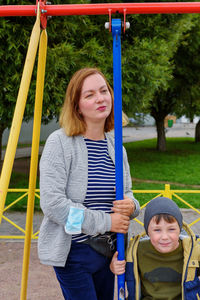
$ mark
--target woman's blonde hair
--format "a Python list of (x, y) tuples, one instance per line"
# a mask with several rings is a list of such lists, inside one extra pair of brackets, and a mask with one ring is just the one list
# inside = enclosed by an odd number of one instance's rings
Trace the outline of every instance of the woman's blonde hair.
[[(61, 127), (64, 128), (65, 132), (68, 136), (75, 136), (80, 134), (84, 134), (86, 130), (86, 124), (83, 117), (79, 111), (79, 102), (82, 88), (84, 80), (89, 76), (94, 74), (98, 74), (102, 76), (106, 83), (109, 91), (111, 95), (112, 102), (112, 106), (110, 114), (107, 118), (105, 123), (104, 130), (106, 133), (114, 129), (114, 98), (113, 91), (107, 80), (104, 75), (99, 69), (95, 68), (84, 68), (77, 71), (72, 77), (68, 85), (64, 102), (63, 106), (61, 110), (59, 121)], [(123, 113), (123, 125), (127, 125), (126, 119)]]

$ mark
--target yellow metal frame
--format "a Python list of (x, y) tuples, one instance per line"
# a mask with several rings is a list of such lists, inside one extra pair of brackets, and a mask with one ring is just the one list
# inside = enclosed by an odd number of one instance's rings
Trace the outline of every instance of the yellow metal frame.
[[(198, 215), (200, 215), (200, 213), (200, 211), (182, 198), (177, 194), (200, 194), (200, 190), (174, 190), (170, 189), (170, 185), (166, 183), (163, 190), (133, 190), (134, 195), (135, 194), (155, 194), (154, 198), (159, 196), (163, 196), (167, 197), (171, 199), (173, 196), (181, 202), (183, 203), (191, 209)], [(3, 215), (2, 217), (5, 221), (9, 223), (17, 229), (22, 233), (24, 234), (20, 235), (0, 235), (0, 240), (3, 239), (25, 239), (27, 228), (27, 224), (25, 228), (23, 228), (18, 225), (7, 217)], [(23, 193), (22, 195), (12, 202), (12, 203), (5, 207), (3, 213), (4, 213), (10, 208), (23, 199), (28, 196), (28, 193), (29, 189), (8, 189), (9, 194), (10, 193)], [(37, 240), (38, 238), (39, 231), (33, 232), (32, 223), (30, 225), (31, 229), (32, 227), (31, 234), (31, 239), (33, 240)], [(40, 195), (39, 194), (40, 190), (35, 188), (34, 193), (34, 199), (35, 197), (39, 199), (40, 199)], [(200, 221), (200, 216), (199, 217), (198, 218), (188, 225), (190, 227)], [(141, 221), (136, 218), (133, 220), (137, 222), (141, 225), (144, 225)], [(141, 206), (141, 210), (142, 209), (149, 203), (147, 201), (145, 204)]]
[[(30, 252), (31, 238), (33, 237), (32, 230), (35, 194), (37, 172), (39, 148), (40, 134), (42, 112), (43, 94), (46, 62), (47, 42), (47, 34), (45, 29), (41, 34), (40, 22), (40, 15), (39, 2), (38, 2), (36, 22), (35, 23), (31, 35), (21, 81), (14, 114), (9, 136), (7, 147), (3, 164), (0, 181), (0, 225), (3, 218), (22, 232), (25, 233), (24, 251), (23, 262), (20, 300), (26, 300), (27, 296), (28, 270), (29, 266)], [(7, 207), (4, 209), (14, 161), (18, 141), (23, 118), (27, 98), (31, 79), (38, 47), (39, 44), (39, 49), (37, 73), (37, 78), (35, 99), (34, 116), (33, 133), (32, 142), (31, 163), (29, 177), (29, 181), (28, 196), (26, 220), (26, 229), (24, 230), (3, 215), (3, 212), (9, 208)], [(18, 198), (15, 203), (19, 201)]]
[(32, 146), (31, 159), (29, 180), (28, 201), (27, 205), (26, 226), (25, 243), (24, 247), (23, 266), (22, 270), (21, 293), (21, 300), (25, 300), (27, 296), (28, 271), (29, 267), (30, 250), (32, 230), (34, 207), (35, 193), (37, 173), (38, 159), (40, 138), (40, 134), (42, 111), (43, 95), (45, 72), (46, 61), (47, 43), (47, 35), (46, 30), (43, 30), (40, 37), (39, 52), (38, 62), (37, 77), (36, 92), (35, 101), (34, 118), (33, 129)]
[(19, 90), (17, 100), (10, 132), (7, 146), (4, 160), (1, 173), (0, 184), (0, 189), (3, 193), (0, 193), (0, 222), (1, 224), (2, 215), (4, 207), (11, 175), (18, 141), (25, 108), (27, 98), (31, 79), (36, 55), (39, 42), (40, 34), (40, 26), (39, 9), (38, 11), (37, 18), (34, 26), (32, 32), (30, 40), (26, 58), (23, 72)]
[[(134, 194), (140, 193), (151, 194), (156, 194), (155, 198), (159, 196), (163, 196), (172, 199), (172, 195), (173, 196), (181, 202), (183, 203), (198, 214), (199, 215), (200, 215), (200, 211), (189, 203), (179, 196), (176, 194), (200, 194), (200, 190), (174, 190), (170, 189), (170, 184), (165, 184), (165, 189), (163, 190), (133, 190)], [(193, 223), (188, 224), (189, 227), (193, 226), (195, 224), (200, 221), (200, 216), (199, 218), (192, 222)], [(138, 223), (143, 226), (144, 225), (141, 221), (136, 218), (133, 220), (136, 221)], [(142, 209), (147, 205), (149, 201), (142, 205), (141, 208)]]
[[(4, 215), (2, 215), (2, 219), (7, 222), (21, 232), (24, 235), (0, 235), (0, 240), (3, 239), (16, 239), (20, 240), (21, 239), (25, 239), (26, 233), (26, 226), (23, 228)], [(8, 193), (24, 193), (21, 195), (15, 200), (4, 208), (3, 213), (3, 214), (20, 201), (27, 197), (28, 195), (28, 189), (8, 189)], [(32, 230), (31, 239), (33, 239), (33, 240), (38, 238), (39, 231), (35, 232), (35, 234)], [(39, 194), (40, 190), (39, 189), (35, 189), (34, 193), (34, 197), (40, 199), (40, 195)], [(32, 227), (32, 224), (31, 225)]]

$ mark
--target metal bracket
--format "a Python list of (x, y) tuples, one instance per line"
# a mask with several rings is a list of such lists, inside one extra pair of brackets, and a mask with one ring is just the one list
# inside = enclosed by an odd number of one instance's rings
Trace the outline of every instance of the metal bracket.
[[(46, 13), (47, 15), (46, 5), (50, 4), (52, 3), (45, 1), (47, 0), (36, 0), (36, 4), (37, 6), (39, 1), (40, 17), (40, 21), (41, 27), (42, 29), (46, 29), (47, 23), (47, 17)], [(37, 8), (35, 11), (36, 15), (37, 13)]]
[[(109, 18), (109, 22), (106, 22), (105, 24), (105, 28), (110, 30), (108, 31), (111, 32), (112, 28), (111, 29), (112, 25), (112, 9), (108, 9)], [(122, 23), (123, 32), (125, 33), (125, 30), (130, 28), (130, 23), (128, 22), (126, 22), (126, 10), (125, 8), (123, 9), (124, 21)]]

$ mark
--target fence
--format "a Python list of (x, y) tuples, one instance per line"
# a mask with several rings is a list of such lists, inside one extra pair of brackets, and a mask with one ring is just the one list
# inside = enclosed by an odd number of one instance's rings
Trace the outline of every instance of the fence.
[[(14, 214), (9, 214), (8, 213), (9, 217), (6, 216), (6, 214), (10, 208), (11, 208), (19, 202), (25, 199), (27, 203), (28, 191), (28, 189), (8, 189), (8, 194), (11, 193), (18, 193), (21, 195), (11, 203), (4, 208), (2, 218), (3, 222), (0, 226), (0, 234), (1, 234), (1, 226), (3, 227), (9, 228), (5, 226), (5, 222), (8, 223), (16, 229), (18, 233), (17, 233), (13, 235), (6, 234), (5, 233), (5, 229), (3, 230), (5, 235), (0, 235), (0, 240), (1, 239), (25, 239), (26, 229), (26, 225), (25, 227), (26, 221), (26, 214), (24, 213), (20, 219), (21, 220), (15, 221), (11, 220), (10, 217)], [(34, 233), (33, 228), (32, 229), (31, 239), (37, 239), (39, 231), (38, 231)], [(40, 198), (39, 192), (40, 190), (39, 189), (35, 189), (35, 198), (41, 199)]]
[[(9, 209), (11, 208), (19, 202), (27, 198), (28, 193), (28, 189), (9, 189), (7, 193), (20, 193), (20, 196), (10, 204), (4, 208), (3, 213), (2, 220), (3, 218), (3, 223), (0, 227), (0, 239), (25, 239), (26, 229), (25, 222), (26, 224), (26, 213), (21, 214), (20, 220), (10, 220), (10, 215), (12, 218), (12, 213), (7, 216), (6, 215)], [(174, 198), (185, 204), (189, 208), (193, 210), (197, 214), (197, 218), (187, 225), (190, 227), (200, 221), (200, 213), (199, 209), (195, 207), (178, 195), (181, 194), (200, 194), (200, 190), (179, 190), (171, 189), (169, 184), (166, 184), (163, 190), (133, 190), (134, 194), (155, 194), (155, 197), (164, 196), (170, 198)], [(4, 226), (5, 222), (9, 223), (9, 225), (13, 226), (17, 232), (17, 233), (13, 235), (9, 235), (9, 231), (5, 235), (5, 228), (4, 231), (4, 235), (1, 235), (2, 231), (1, 230), (1, 226)], [(32, 232), (31, 237), (32, 240), (37, 240), (39, 231), (37, 229), (34, 233), (34, 228), (32, 228)], [(39, 189), (35, 189), (35, 198), (40, 199)], [(136, 218), (135, 221), (141, 225), (144, 225), (141, 221)], [(141, 206), (141, 210), (146, 206), (148, 202)], [(40, 224), (37, 224), (38, 228)], [(42, 214), (41, 217), (42, 219)]]

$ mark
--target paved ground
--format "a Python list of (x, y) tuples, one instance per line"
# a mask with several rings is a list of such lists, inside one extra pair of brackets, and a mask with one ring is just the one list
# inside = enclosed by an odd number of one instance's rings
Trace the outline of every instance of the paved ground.
[[(24, 245), (23, 241), (4, 240), (0, 240), (0, 292), (0, 300), (20, 300), (21, 277), (22, 271), (23, 253)], [(29, 276), (28, 285), (27, 300), (63, 300), (60, 288), (53, 271), (51, 267), (40, 264), (37, 255), (37, 242), (33, 241), (31, 246), (30, 257)], [(8, 213), (4, 215), (9, 218), (16, 223), (16, 224), (25, 228), (25, 214), (21, 213)], [(3, 220), (0, 229), (0, 235), (10, 234), (11, 235), (21, 234), (19, 231)], [(200, 216), (199, 215), (190, 210), (184, 209), (182, 211), (185, 220), (188, 224)], [(132, 221), (130, 226), (129, 237), (142, 231), (143, 227), (134, 221)], [(42, 214), (40, 213), (35, 214), (33, 224), (34, 228), (33, 233), (38, 231), (42, 218)], [(200, 222), (191, 227), (195, 233), (200, 233)], [(139, 220), (143, 220), (143, 213), (140, 214)], [(115, 300), (117, 300), (116, 291), (115, 289)]]
[[(126, 142), (155, 138), (157, 137), (157, 133), (156, 128), (155, 126), (146, 126), (142, 127), (127, 127), (123, 128), (123, 141)], [(166, 137), (193, 137), (194, 139), (195, 133), (195, 124), (188, 123), (182, 124), (177, 123), (179, 124), (174, 124), (173, 127), (165, 129)]]
[[(24, 245), (22, 240), (16, 242), (0, 239), (0, 300), (20, 300), (21, 277), (23, 254), (23, 249)], [(27, 300), (63, 300), (61, 292), (53, 271), (51, 267), (40, 265), (37, 255), (37, 242), (33, 241), (31, 246), (29, 276)], [(123, 133), (123, 138), (124, 142), (147, 139), (156, 137), (156, 131), (155, 127), (149, 126), (151, 127), (124, 128)], [(175, 124), (172, 128), (167, 129), (166, 136), (169, 137), (187, 136), (194, 137), (194, 129), (195, 125), (191, 124)], [(5, 215), (19, 225), (25, 228), (25, 214), (21, 213), (7, 213)], [(0, 226), (0, 235), (5, 235), (9, 233), (9, 235), (19, 234), (18, 230), (11, 226), (3, 220)], [(197, 218), (198, 214), (194, 214), (191, 210), (182, 210), (184, 218), (187, 222), (191, 222)], [(31, 152), (31, 148), (25, 148), (21, 149), (17, 149), (16, 158), (25, 157), (29, 157)], [(38, 231), (42, 218), (42, 214), (39, 213), (34, 215), (34, 232)], [(135, 222), (132, 222), (130, 228), (130, 235), (135, 234), (141, 231), (142, 227)], [(192, 229), (198, 234), (200, 231), (200, 225), (198, 222)], [(40, 147), (40, 154), (42, 151), (42, 147)], [(140, 218), (142, 221), (142, 213)]]
[[(23, 251), (24, 246), (22, 242), (14, 242), (16, 243), (2, 241), (0, 244), (0, 279), (0, 300), (20, 300), (21, 278), (22, 271)], [(37, 243), (32, 243), (30, 255), (29, 278), (28, 285), (27, 300), (63, 300), (61, 292), (53, 271), (52, 268), (40, 264), (37, 257)]]

